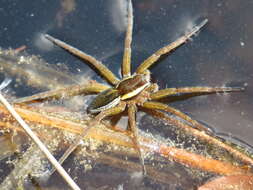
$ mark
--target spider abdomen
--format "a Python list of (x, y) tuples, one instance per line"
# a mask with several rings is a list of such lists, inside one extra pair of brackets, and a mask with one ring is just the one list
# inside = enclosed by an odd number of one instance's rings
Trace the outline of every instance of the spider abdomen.
[(98, 113), (112, 107), (116, 106), (120, 101), (120, 96), (118, 90), (117, 90), (113, 88), (110, 88), (98, 94), (93, 100), (88, 107), (87, 110), (90, 113)]

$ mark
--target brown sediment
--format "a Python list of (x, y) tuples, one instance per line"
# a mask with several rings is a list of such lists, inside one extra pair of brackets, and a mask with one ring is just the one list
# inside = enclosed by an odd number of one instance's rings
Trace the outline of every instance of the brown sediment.
[(198, 188), (198, 190), (237, 190), (252, 190), (253, 188), (253, 176), (251, 175), (235, 175), (233, 176), (223, 176), (215, 179), (209, 182)]

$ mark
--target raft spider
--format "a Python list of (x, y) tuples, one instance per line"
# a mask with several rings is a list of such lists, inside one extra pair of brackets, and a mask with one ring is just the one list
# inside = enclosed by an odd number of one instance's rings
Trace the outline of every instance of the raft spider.
[[(203, 20), (200, 24), (193, 27), (191, 31), (182, 36), (172, 43), (161, 48), (141, 63), (133, 74), (131, 71), (131, 48), (133, 25), (133, 10), (131, 0), (128, 0), (128, 6), (127, 27), (126, 32), (123, 59), (121, 67), (121, 79), (118, 79), (108, 68), (95, 58), (47, 34), (45, 36), (48, 40), (79, 58), (90, 64), (92, 68), (100, 74), (102, 78), (106, 80), (111, 86), (111, 87), (98, 83), (94, 81), (87, 85), (74, 85), (63, 89), (44, 92), (31, 96), (18, 99), (13, 102), (18, 103), (23, 103), (54, 98), (59, 98), (81, 94), (98, 94), (96, 96), (88, 107), (87, 111), (95, 117), (89, 123), (89, 128), (98, 123), (105, 118), (109, 116), (114, 116), (126, 111), (128, 115), (128, 134), (138, 152), (144, 175), (146, 172), (144, 161), (144, 156), (141, 150), (138, 138), (138, 132), (136, 124), (136, 113), (138, 112), (138, 108), (142, 108), (154, 110), (160, 110), (171, 113), (187, 122), (192, 126), (202, 131), (209, 131), (198, 122), (180, 111), (165, 104), (158, 101), (161, 99), (173, 95), (197, 93), (207, 94), (240, 91), (244, 88), (236, 87), (198, 87), (167, 88), (159, 90), (158, 84), (151, 82), (149, 68), (154, 65), (161, 56), (169, 53), (186, 42), (195, 34), (207, 23), (207, 19)], [(87, 133), (86, 129), (82, 137)]]

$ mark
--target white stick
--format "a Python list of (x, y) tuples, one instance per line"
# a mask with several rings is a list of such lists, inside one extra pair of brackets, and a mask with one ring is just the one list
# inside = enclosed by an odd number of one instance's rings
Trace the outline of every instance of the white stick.
[[(59, 173), (65, 180), (73, 190), (80, 190), (80, 188), (78, 186), (68, 174), (49, 151), (46, 147), (40, 140), (32, 131), (28, 125), (25, 122), (18, 114), (5, 98), (3, 97), (1, 93), (0, 94), (0, 100), (8, 110), (23, 128), (26, 132), (38, 146), (41, 150), (46, 156), (51, 163), (56, 169)], [(1, 84), (0, 86), (1, 88)]]

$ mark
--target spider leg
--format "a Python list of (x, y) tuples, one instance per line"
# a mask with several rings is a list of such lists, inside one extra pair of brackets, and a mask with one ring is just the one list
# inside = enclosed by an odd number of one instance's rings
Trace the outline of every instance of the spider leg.
[(196, 137), (209, 143), (226, 150), (228, 152), (232, 155), (240, 160), (249, 164), (250, 165), (252, 165), (253, 161), (251, 157), (246, 154), (242, 152), (237, 148), (226, 143), (221, 139), (214, 135), (214, 136), (207, 134), (204, 133), (200, 131), (190, 127), (188, 124), (184, 123), (183, 123), (179, 120), (169, 116), (169, 115), (161, 111), (156, 110), (152, 109), (144, 109), (143, 111), (157, 118), (162, 119), (179, 128)]
[(193, 126), (201, 131), (211, 132), (209, 130), (198, 122), (182, 112), (165, 104), (159, 102), (149, 101), (144, 103), (143, 103), (142, 107), (145, 108), (153, 110), (160, 110), (164, 111), (169, 112), (188, 122)]
[(150, 98), (151, 100), (155, 100), (167, 97), (168, 96), (174, 95), (178, 95), (184, 93), (192, 94), (196, 93), (205, 94), (225, 93), (226, 92), (237, 92), (242, 91), (245, 89), (242, 87), (185, 87), (181, 88), (169, 88), (160, 90), (156, 92), (150, 94)]
[(205, 19), (198, 25), (194, 27), (193, 28), (192, 30), (179, 38), (177, 40), (162, 48), (157, 51), (152, 55), (148, 58), (137, 68), (136, 73), (142, 73), (144, 72), (158, 60), (162, 55), (167, 54), (178, 47), (182, 45), (195, 34), (206, 24), (208, 20), (206, 19)]
[(128, 10), (127, 27), (125, 41), (124, 53), (123, 57), (122, 70), (122, 77), (125, 78), (130, 76), (131, 74), (131, 44), (132, 40), (133, 22), (133, 12), (132, 1), (130, 0), (128, 0)]
[(26, 103), (39, 102), (48, 99), (61, 99), (61, 98), (73, 96), (83, 94), (94, 94), (99, 93), (109, 88), (110, 87), (96, 82), (95, 81), (91, 81), (87, 84), (83, 85), (72, 85), (65, 88), (54, 90), (52, 90), (25, 97), (14, 100), (13, 103)]
[[(119, 114), (124, 111), (126, 107), (126, 103), (125, 102), (121, 102), (116, 106), (108, 109), (101, 112), (96, 116), (88, 122), (87, 126), (82, 132), (74, 141), (68, 148), (64, 153), (59, 160), (59, 163), (62, 164), (69, 156), (80, 144), (80, 143), (82, 140), (87, 134), (90, 129), (95, 125), (99, 124), (103, 118), (104, 119), (106, 117)], [(49, 175), (52, 175), (54, 173), (55, 169), (54, 167), (49, 173)]]
[(129, 104), (128, 111), (128, 116), (129, 118), (128, 123), (128, 127), (129, 127), (131, 131), (131, 135), (130, 136), (133, 142), (135, 147), (138, 152), (140, 159), (143, 171), (143, 175), (146, 175), (146, 170), (144, 162), (144, 157), (142, 152), (140, 146), (138, 138), (138, 131), (136, 125), (136, 116), (137, 108), (135, 104)]
[(81, 51), (74, 47), (69, 45), (62, 41), (51, 36), (47, 34), (44, 37), (56, 45), (69, 52), (75, 56), (81, 59), (89, 62), (93, 69), (94, 67), (96, 72), (97, 70), (103, 78), (107, 80), (110, 84), (115, 85), (119, 82), (119, 79), (104, 65), (99, 61), (92, 56), (89, 55)]

